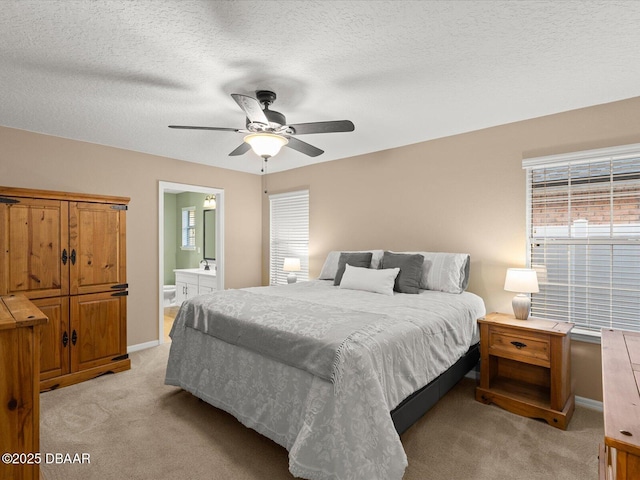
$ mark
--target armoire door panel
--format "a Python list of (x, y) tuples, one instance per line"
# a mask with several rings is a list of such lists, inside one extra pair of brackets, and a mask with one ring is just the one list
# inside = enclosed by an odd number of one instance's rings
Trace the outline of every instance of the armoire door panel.
[(3, 252), (2, 265), (4, 274), (0, 276), (0, 293), (5, 294), (23, 293), (30, 299), (69, 294), (69, 266), (62, 261), (62, 252), (68, 248), (68, 203), (63, 201), (40, 199), (18, 198), (16, 203), (0, 205), (0, 221), (4, 227), (4, 233), (0, 238), (0, 246)]
[(124, 329), (126, 325), (126, 296), (113, 296), (113, 292), (81, 295), (71, 297), (71, 368), (73, 372), (113, 362), (114, 358), (126, 353), (126, 341)]
[(69, 317), (69, 297), (55, 297), (44, 299), (35, 299), (31, 301), (50, 319), (48, 323), (40, 327), (40, 381), (60, 376), (69, 373), (70, 365)]
[(71, 263), (70, 267), (71, 279), (71, 294), (82, 294), (98, 292), (108, 290), (113, 286), (125, 283), (126, 276), (125, 263), (125, 211), (116, 208), (110, 204), (70, 202), (70, 233), (70, 247)]

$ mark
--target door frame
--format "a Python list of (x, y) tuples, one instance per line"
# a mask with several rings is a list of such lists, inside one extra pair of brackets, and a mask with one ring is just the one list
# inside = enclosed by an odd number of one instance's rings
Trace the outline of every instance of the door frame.
[(164, 295), (163, 291), (164, 279), (164, 197), (165, 193), (187, 192), (192, 192), (216, 195), (216, 231), (215, 235), (216, 249), (216, 277), (218, 290), (224, 290), (224, 257), (224, 189), (218, 188), (164, 181), (159, 181), (158, 196), (158, 240), (159, 244), (158, 255), (158, 296), (159, 316), (158, 323), (159, 327), (158, 332), (158, 340), (159, 344), (164, 343)]

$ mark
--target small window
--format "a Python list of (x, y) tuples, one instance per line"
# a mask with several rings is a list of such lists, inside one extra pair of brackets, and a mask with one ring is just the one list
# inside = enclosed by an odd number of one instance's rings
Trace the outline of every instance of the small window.
[(182, 233), (181, 248), (184, 250), (195, 250), (196, 246), (196, 225), (195, 227), (196, 210), (196, 206), (191, 206), (182, 208)]
[(287, 272), (283, 270), (285, 258), (295, 258), (300, 260), (300, 269), (297, 273), (298, 282), (308, 280), (309, 217), (309, 190), (272, 195), (269, 196), (270, 204), (270, 285), (287, 284)]

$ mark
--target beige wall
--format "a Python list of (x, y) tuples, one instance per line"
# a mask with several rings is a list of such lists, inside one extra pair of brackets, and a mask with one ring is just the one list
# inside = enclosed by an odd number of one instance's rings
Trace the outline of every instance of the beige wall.
[(158, 339), (158, 286), (159, 282), (158, 261), (158, 181), (165, 181), (220, 188), (225, 190), (225, 286), (229, 288), (260, 285), (261, 279), (261, 192), (259, 176), (108, 147), (0, 127), (0, 185), (6, 186), (131, 197), (127, 217), (127, 268), (129, 288), (128, 307), (128, 345), (136, 345)]
[[(525, 174), (521, 166), (522, 158), (640, 142), (640, 97), (628, 100), (486, 129), (385, 151), (310, 166), (269, 175), (269, 190), (273, 193), (304, 188), (310, 189), (310, 277), (318, 276), (325, 257), (330, 250), (381, 248), (397, 250), (413, 250), (469, 252), (472, 260), (469, 290), (484, 298), (488, 311), (510, 312), (512, 294), (502, 290), (507, 267), (524, 266), (526, 261), (525, 214)], [(574, 341), (572, 363), (577, 395), (601, 400), (600, 346)], [(268, 202), (263, 202), (263, 283), (268, 282)]]

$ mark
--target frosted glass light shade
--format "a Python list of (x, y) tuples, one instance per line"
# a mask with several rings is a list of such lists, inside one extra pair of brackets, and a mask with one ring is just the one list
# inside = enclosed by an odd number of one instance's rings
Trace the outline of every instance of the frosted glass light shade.
[(532, 269), (514, 268), (509, 268), (506, 275), (504, 287), (504, 290), (519, 293), (538, 293), (539, 289), (536, 271)]
[(257, 155), (264, 158), (269, 158), (277, 155), (282, 147), (288, 143), (288, 139), (283, 136), (270, 133), (253, 133), (244, 137), (244, 142), (248, 143)]

